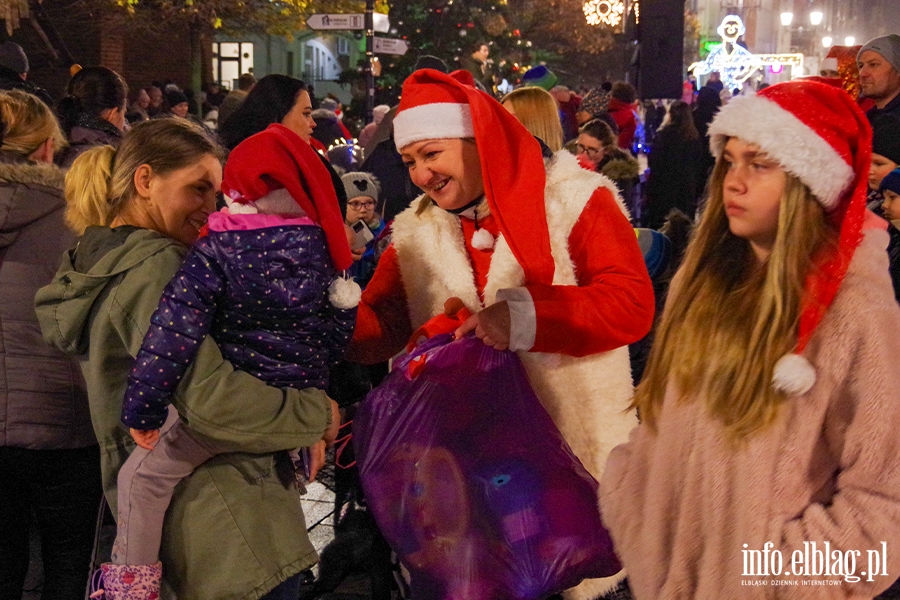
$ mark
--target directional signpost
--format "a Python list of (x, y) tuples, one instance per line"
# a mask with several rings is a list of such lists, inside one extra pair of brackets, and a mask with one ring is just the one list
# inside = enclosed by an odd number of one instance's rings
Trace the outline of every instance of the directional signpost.
[(307, 26), (314, 30), (360, 30), (364, 28), (364, 14), (314, 14), (309, 17), (307, 21)]
[[(374, 0), (366, 0), (365, 14), (319, 14), (311, 15), (307, 21), (307, 26), (314, 30), (365, 30), (366, 42), (366, 64), (365, 68), (367, 92), (365, 121), (370, 124), (373, 119), (374, 97), (374, 76), (372, 68), (375, 52), (379, 52), (391, 54), (405, 54), (407, 47), (406, 43), (401, 40), (391, 40), (384, 38), (374, 38), (374, 31), (384, 33), (390, 30), (390, 23), (387, 15), (374, 12)], [(378, 50), (376, 45), (380, 42), (387, 42), (382, 50)]]
[(378, 54), (385, 54), (404, 55), (408, 49), (408, 45), (406, 41), (401, 39), (394, 39), (378, 37), (374, 37), (374, 52)]
[[(315, 14), (310, 16), (307, 21), (307, 25), (310, 29), (317, 30), (361, 30), (365, 29), (364, 14), (361, 13), (357, 14)], [(385, 33), (389, 31), (390, 27), (390, 22), (387, 14), (373, 13), (374, 29), (376, 32)]]

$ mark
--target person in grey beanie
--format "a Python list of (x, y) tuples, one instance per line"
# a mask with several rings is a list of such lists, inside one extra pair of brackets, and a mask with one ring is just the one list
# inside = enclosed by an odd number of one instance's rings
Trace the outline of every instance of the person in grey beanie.
[[(380, 183), (376, 177), (367, 172), (350, 172), (342, 176), (341, 180), (348, 199), (344, 221), (358, 234), (358, 242), (350, 245), (352, 250), (359, 250), (365, 241), (365, 250), (360, 260), (354, 262), (348, 271), (364, 290), (372, 276), (381, 253), (378, 248), (378, 240), (386, 225), (379, 212)], [(365, 235), (359, 226), (353, 227), (362, 220), (372, 235)]]
[(40, 98), (48, 107), (53, 108), (54, 103), (52, 98), (47, 91), (26, 80), (30, 68), (29, 61), (21, 46), (11, 41), (5, 41), (0, 46), (0, 90), (8, 90), (19, 89)]
[(893, 114), (900, 118), (900, 34), (891, 34), (885, 36), (874, 38), (862, 46), (857, 56), (861, 94), (875, 101), (875, 106), (866, 113), (870, 123), (883, 114)]

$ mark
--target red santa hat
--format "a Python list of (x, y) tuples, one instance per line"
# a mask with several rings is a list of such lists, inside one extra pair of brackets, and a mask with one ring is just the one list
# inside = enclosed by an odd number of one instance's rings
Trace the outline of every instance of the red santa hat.
[(479, 153), (486, 200), (501, 232), (518, 262), (524, 268), (526, 283), (552, 284), (554, 271), (544, 202), (545, 170), (540, 144), (496, 99), (449, 75), (430, 69), (417, 70), (404, 82), (401, 101), (393, 123), (395, 144), (400, 149), (420, 141), (433, 139), (474, 138)]
[(828, 248), (815, 258), (815, 265), (805, 281), (795, 351), (779, 360), (775, 367), (773, 382), (776, 388), (790, 394), (803, 394), (815, 383), (815, 370), (802, 354), (840, 287), (854, 253), (861, 242), (866, 208), (867, 178), (870, 165), (872, 132), (867, 119), (850, 95), (836, 87), (812, 80), (797, 80), (771, 86), (753, 96), (736, 98), (722, 108), (709, 128), (711, 151), (719, 158), (728, 139), (734, 137), (756, 145), (808, 187), (839, 231), (839, 242), (836, 248)]
[(316, 152), (294, 132), (280, 124), (272, 124), (265, 130), (248, 138), (232, 150), (225, 165), (222, 190), (233, 202), (240, 204), (253, 203), (279, 190), (285, 190), (308, 217), (323, 227), (330, 255), (336, 270), (345, 271), (353, 262), (336, 193), (329, 172)]

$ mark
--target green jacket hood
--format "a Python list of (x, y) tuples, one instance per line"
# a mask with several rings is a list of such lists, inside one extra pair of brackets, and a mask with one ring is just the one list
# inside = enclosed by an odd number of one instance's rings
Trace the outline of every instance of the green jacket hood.
[(76, 268), (76, 263), (83, 263), (77, 258), (80, 253), (96, 254), (97, 250), (109, 245), (111, 238), (117, 235), (116, 230), (105, 227), (91, 227), (86, 230), (77, 247), (64, 255), (63, 261), (52, 282), (39, 290), (35, 298), (35, 307), (45, 342), (70, 355), (80, 355), (87, 351), (89, 330), (87, 326), (92, 309), (111, 281), (151, 256), (171, 246), (182, 246), (178, 242), (150, 229), (135, 229), (126, 236), (120, 236), (123, 241), (127, 237), (129, 243), (116, 245), (100, 255), (83, 273)]

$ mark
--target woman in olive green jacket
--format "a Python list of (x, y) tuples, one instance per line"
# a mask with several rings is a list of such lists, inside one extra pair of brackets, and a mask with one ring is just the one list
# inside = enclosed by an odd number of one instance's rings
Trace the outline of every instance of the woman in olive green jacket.
[[(187, 249), (214, 206), (214, 198), (222, 177), (219, 149), (198, 127), (175, 119), (142, 122), (129, 133), (118, 152), (109, 147), (94, 149), (78, 159), (67, 178), (68, 220), (78, 230), (86, 229), (78, 247), (66, 255), (54, 282), (37, 293), (36, 306), (45, 339), (65, 352), (79, 356), (88, 388), (92, 420), (100, 445), (105, 495), (116, 512), (116, 475), (135, 444), (119, 421), (128, 375), (163, 289), (180, 266)], [(234, 453), (213, 457), (179, 485), (166, 515), (161, 552), (165, 570), (164, 595), (193, 600), (280, 598), (284, 582), (314, 564), (318, 557), (309, 541), (292, 473), (282, 467), (281, 450), (311, 445), (332, 435), (333, 404), (321, 390), (279, 390), (231, 367), (212, 339), (206, 338), (172, 399), (182, 419), (195, 433), (233, 448)]]

